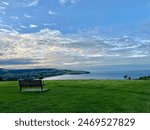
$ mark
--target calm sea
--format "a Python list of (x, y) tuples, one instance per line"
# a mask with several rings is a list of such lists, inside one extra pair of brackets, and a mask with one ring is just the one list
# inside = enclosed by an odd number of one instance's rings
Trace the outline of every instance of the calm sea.
[(50, 77), (44, 79), (47, 80), (56, 80), (73, 79), (123, 79), (125, 75), (127, 75), (131, 77), (132, 78), (137, 78), (142, 76), (146, 76), (150, 75), (150, 70), (149, 68), (145, 68), (144, 70), (144, 68), (136, 67), (132, 67), (128, 68), (124, 67), (117, 68), (119, 67), (102, 67), (104, 68), (90, 70), (90, 74), (86, 74), (74, 75), (65, 75)]

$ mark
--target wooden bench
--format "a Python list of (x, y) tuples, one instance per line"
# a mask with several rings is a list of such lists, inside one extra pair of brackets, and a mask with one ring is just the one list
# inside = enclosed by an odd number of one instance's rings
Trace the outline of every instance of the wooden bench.
[(41, 88), (41, 92), (43, 92), (43, 87), (44, 85), (42, 80), (19, 80), (20, 92), (22, 92), (22, 88), (29, 88), (38, 87), (39, 88), (40, 87)]

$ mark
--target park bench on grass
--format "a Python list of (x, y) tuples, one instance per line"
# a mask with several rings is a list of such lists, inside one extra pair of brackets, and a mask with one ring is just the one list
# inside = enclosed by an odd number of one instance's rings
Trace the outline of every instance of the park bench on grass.
[[(43, 88), (44, 85), (42, 80), (19, 80), (20, 92), (22, 92), (22, 88), (40, 88), (41, 93), (42, 92), (45, 91)], [(35, 91), (37, 91), (36, 89)]]

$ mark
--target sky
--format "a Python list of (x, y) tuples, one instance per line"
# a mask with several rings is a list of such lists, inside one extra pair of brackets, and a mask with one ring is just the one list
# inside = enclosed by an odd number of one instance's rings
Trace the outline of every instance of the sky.
[(104, 65), (150, 65), (150, 0), (0, 0), (0, 68), (66, 68), (96, 67)]

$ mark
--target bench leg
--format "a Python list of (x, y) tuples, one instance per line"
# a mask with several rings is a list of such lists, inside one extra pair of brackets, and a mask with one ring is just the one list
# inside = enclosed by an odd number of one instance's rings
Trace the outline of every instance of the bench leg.
[(41, 86), (41, 92), (43, 92), (43, 86)]
[(20, 92), (22, 92), (22, 87), (20, 87)]

